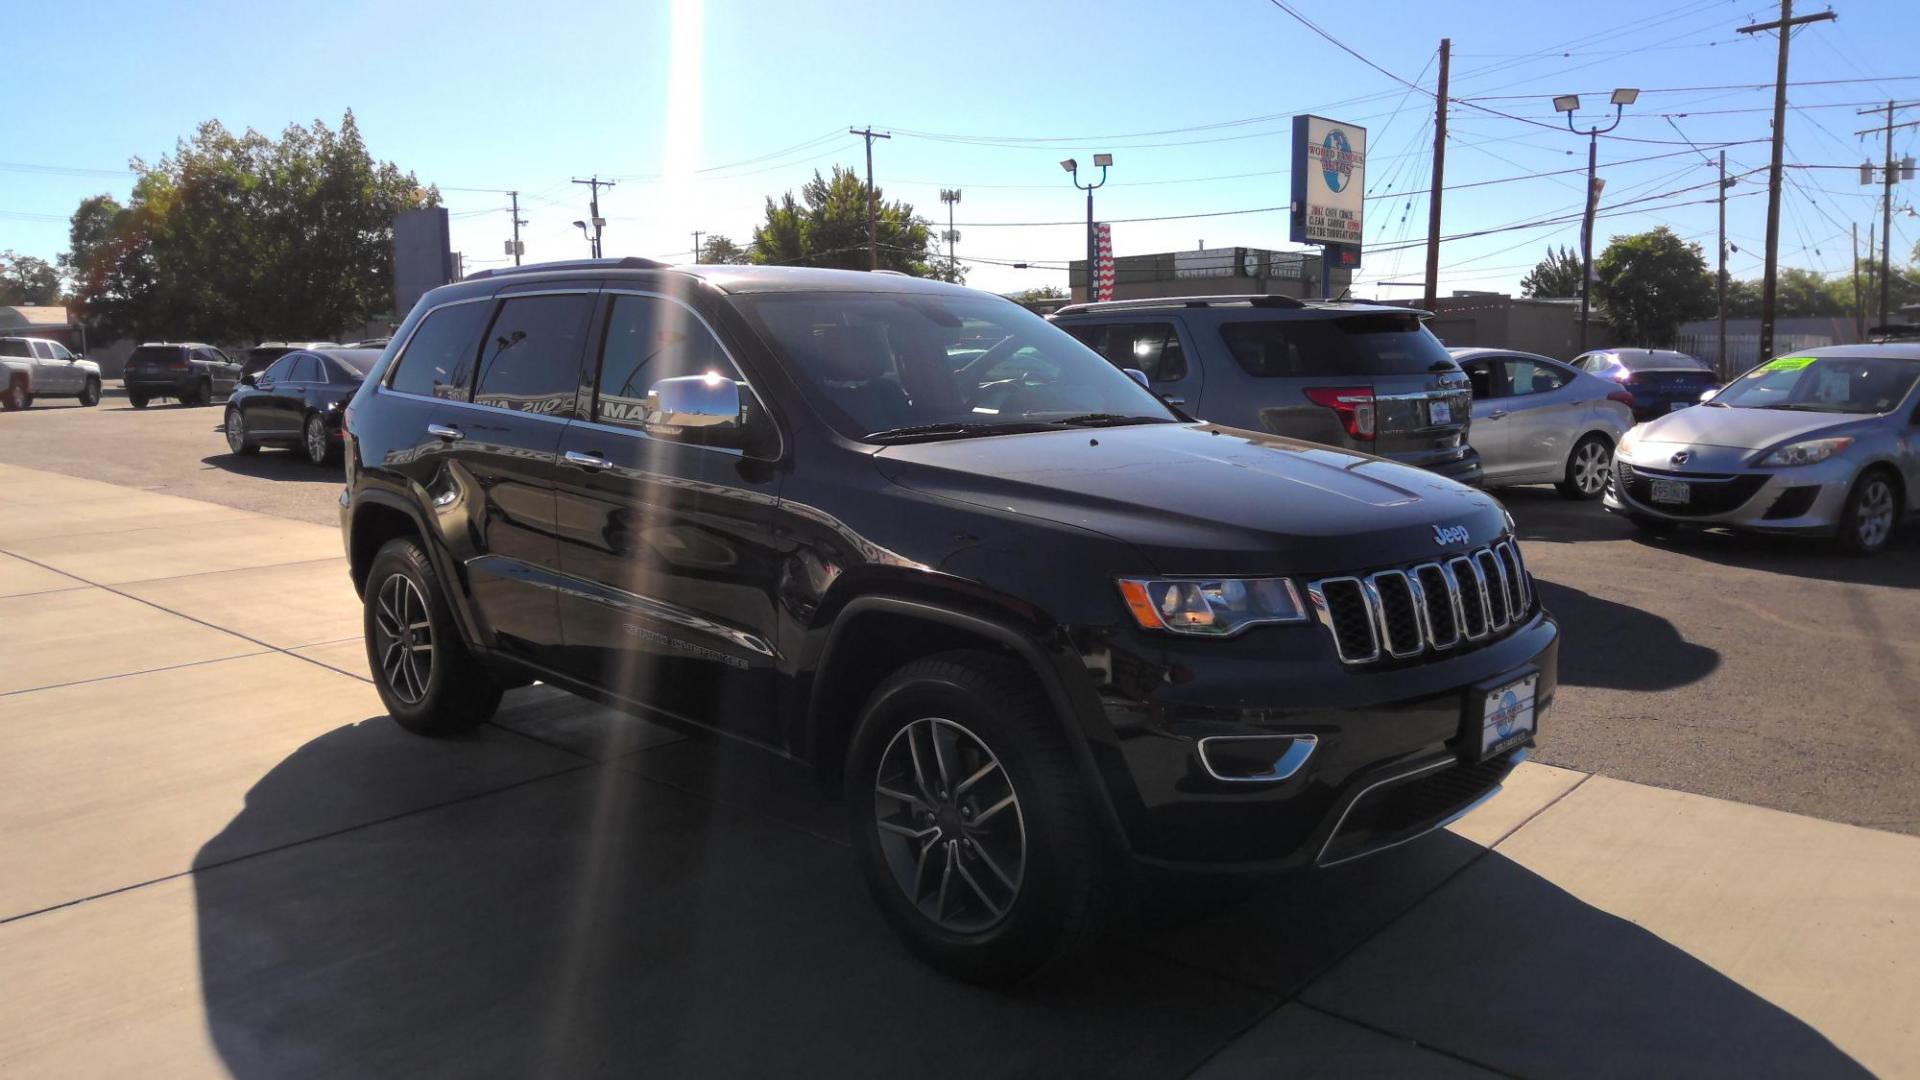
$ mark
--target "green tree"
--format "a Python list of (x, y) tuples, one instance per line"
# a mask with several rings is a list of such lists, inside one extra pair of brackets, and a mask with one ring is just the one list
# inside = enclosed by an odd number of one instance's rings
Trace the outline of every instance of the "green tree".
[(750, 260), (748, 251), (723, 234), (713, 234), (705, 240), (695, 258), (698, 263), (710, 265), (729, 264), (747, 264)]
[(1580, 291), (1582, 265), (1580, 257), (1562, 245), (1557, 251), (1549, 247), (1547, 254), (1520, 282), (1524, 297), (1561, 298), (1577, 296)]
[[(1912, 260), (1905, 266), (1893, 262), (1889, 279), (1889, 320), (1899, 321), (1896, 312), (1904, 306), (1920, 303), (1920, 245), (1916, 245)], [(1880, 261), (1877, 256), (1858, 260), (1857, 268), (1860, 286), (1860, 296), (1869, 326), (1879, 324)], [(1844, 314), (1851, 314), (1856, 310), (1852, 274), (1836, 274), (1827, 280), (1827, 290)]]
[(1027, 289), (1011, 294), (1007, 294), (1007, 298), (1019, 303), (1026, 304), (1054, 300), (1065, 300), (1069, 298), (1068, 292), (1057, 286), (1047, 285)]
[(54, 267), (41, 259), (8, 250), (0, 253), (0, 306), (31, 305), (50, 305), (59, 303), (61, 287), (60, 275)]
[(1714, 281), (1707, 269), (1700, 244), (1685, 242), (1663, 225), (1648, 232), (1613, 238), (1596, 263), (1597, 294), (1621, 343), (1649, 347), (1670, 344), (1680, 324), (1715, 312)]
[[(392, 306), (391, 221), (403, 210), (438, 204), (438, 194), (388, 163), (374, 163), (349, 111), (336, 131), (318, 120), (309, 128), (291, 124), (276, 141), (250, 130), (239, 136), (210, 120), (157, 163), (133, 162), (138, 177), (125, 209), (83, 203), (72, 223), (79, 296), (89, 316), (108, 333), (201, 338), (212, 341), (329, 335), (364, 323)], [(96, 234), (105, 220), (105, 240)]]
[(1850, 308), (1850, 303), (1843, 306), (1831, 291), (1826, 276), (1818, 272), (1800, 268), (1789, 267), (1778, 269), (1776, 283), (1776, 317), (1833, 317), (1845, 314)]
[[(755, 263), (857, 269), (868, 269), (867, 186), (854, 172), (837, 165), (829, 178), (817, 172), (801, 189), (798, 201), (791, 192), (766, 200), (765, 219), (755, 230), (751, 258)], [(916, 218), (910, 203), (886, 201), (875, 189), (878, 267), (920, 276), (935, 276), (937, 258), (930, 248), (931, 231), (925, 221)], [(956, 267), (939, 270), (943, 276), (956, 274)]]
[(102, 193), (82, 200), (70, 219), (69, 232), (69, 250), (59, 256), (58, 261), (62, 272), (74, 285), (77, 293), (81, 284), (101, 261), (114, 241), (115, 231), (124, 209), (111, 195)]

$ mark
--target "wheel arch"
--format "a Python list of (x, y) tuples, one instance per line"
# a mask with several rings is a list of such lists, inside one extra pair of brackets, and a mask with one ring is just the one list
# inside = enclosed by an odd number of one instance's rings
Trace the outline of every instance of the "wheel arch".
[(1055, 662), (1036, 638), (1002, 621), (928, 600), (869, 594), (851, 599), (838, 612), (816, 668), (805, 704), (804, 753), (827, 789), (836, 790), (844, 769), (846, 749), (860, 710), (876, 686), (896, 669), (916, 658), (959, 649), (977, 649), (997, 653), (1016, 661), (1050, 706), (1049, 715), (1062, 726), (1077, 769), (1113, 844), (1125, 851), (1128, 835), (1115, 805), (1113, 790), (1093, 757), (1087, 731), (1089, 703), (1097, 713), (1098, 701), (1078, 702)]

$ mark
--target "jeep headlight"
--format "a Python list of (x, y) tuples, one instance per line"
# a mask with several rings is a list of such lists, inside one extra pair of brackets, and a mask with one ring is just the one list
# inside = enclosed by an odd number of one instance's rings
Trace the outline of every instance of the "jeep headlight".
[(1131, 614), (1142, 628), (1198, 636), (1227, 637), (1254, 625), (1302, 622), (1308, 617), (1294, 584), (1286, 578), (1185, 578), (1177, 579), (1121, 579), (1118, 584)]
[(1852, 445), (1854, 439), (1850, 437), (1835, 437), (1803, 441), (1779, 447), (1767, 453), (1756, 461), (1756, 465), (1764, 467), (1777, 467), (1815, 464), (1823, 461)]

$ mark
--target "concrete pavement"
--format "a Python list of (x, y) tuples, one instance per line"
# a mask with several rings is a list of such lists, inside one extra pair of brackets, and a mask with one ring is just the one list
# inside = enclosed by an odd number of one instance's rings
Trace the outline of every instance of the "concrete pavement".
[(783, 763), (605, 711), (539, 686), (512, 693), (497, 720), (466, 739), (410, 738), (386, 719), (368, 681), (336, 531), (149, 492), (0, 465), (0, 1075), (575, 1075), (1207, 1075), (1920, 1075), (1920, 840), (1541, 765), (1526, 765), (1497, 799), (1442, 834), (1325, 874), (1272, 883), (1231, 911), (1122, 940), (1091, 966), (1009, 996), (935, 977), (893, 942), (863, 894), (833, 808)]

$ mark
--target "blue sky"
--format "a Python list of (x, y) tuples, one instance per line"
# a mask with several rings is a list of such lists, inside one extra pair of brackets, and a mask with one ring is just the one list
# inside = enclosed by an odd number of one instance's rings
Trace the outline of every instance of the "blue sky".
[[(1105, 3), (734, 0), (533, 4), (325, 1), (305, 5), (65, 3), (35, 11), (36, 40), (74, 43), (55, 79), (19, 81), (0, 123), (0, 246), (50, 258), (65, 248), (67, 214), (88, 193), (128, 193), (127, 159), (159, 157), (204, 118), (266, 131), (354, 110), (373, 153), (441, 186), (470, 269), (499, 263), (509, 224), (501, 188), (521, 190), (528, 259), (582, 256), (586, 190), (567, 181), (594, 173), (619, 181), (603, 198), (608, 253), (685, 259), (695, 229), (747, 239), (766, 195), (797, 187), (815, 170), (863, 160), (849, 124), (893, 131), (875, 150), (882, 192), (941, 219), (940, 187), (960, 187), (961, 256), (1057, 265), (1083, 252), (1082, 229), (1072, 223), (1085, 209), (1056, 161), (1110, 150), (1117, 163), (1096, 207), (1103, 220), (1202, 214), (1286, 205), (1289, 114), (1315, 111), (1370, 128), (1366, 262), (1357, 296), (1408, 297), (1423, 268), (1421, 248), (1386, 249), (1425, 236), (1426, 196), (1393, 194), (1427, 187), (1432, 103), (1325, 42), (1267, 0)], [(1772, 81), (1775, 45), (1734, 29), (1778, 13), (1761, 0), (1633, 0), (1610, 4), (1290, 1), (1294, 7), (1388, 72), (1431, 87), (1438, 39), (1453, 38), (1453, 95), (1552, 126), (1551, 94), (1583, 91), (1591, 116), (1615, 85), (1649, 90), (1599, 151), (1607, 186), (1597, 237), (1665, 224), (1712, 249), (1714, 206), (1674, 204), (1711, 198), (1713, 169), (1686, 144), (1766, 138), (1768, 90), (1651, 91)], [(1878, 121), (1854, 113), (1868, 103), (1920, 99), (1920, 11), (1911, 0), (1841, 0), (1838, 20), (1802, 30), (1793, 43), (1793, 81), (1854, 80), (1793, 89), (1787, 161), (1854, 166), (1881, 151), (1852, 133)], [(1444, 232), (1482, 231), (1578, 211), (1581, 178), (1573, 173), (1465, 188), (1465, 184), (1584, 167), (1584, 138), (1456, 105), (1449, 147)], [(1792, 170), (1782, 223), (1782, 264), (1843, 272), (1850, 224), (1879, 219), (1871, 192), (1849, 170)], [(1512, 289), (1548, 244), (1578, 242), (1573, 223), (1450, 241), (1442, 246), (1442, 288)], [(1118, 255), (1232, 245), (1289, 248), (1284, 212), (1114, 224)], [(1764, 173), (1755, 173), (1728, 203), (1734, 274), (1757, 277), (1764, 229)], [(1065, 281), (1064, 270), (975, 264), (969, 283), (1001, 291)], [(1766, 145), (1758, 141), (1727, 148), (1734, 173), (1765, 168)], [(1920, 218), (1901, 216), (1894, 232), (1900, 252), (1920, 241)], [(1897, 133), (1896, 154), (1920, 152), (1919, 128)], [(1896, 204), (1920, 202), (1919, 181), (1897, 189)], [(1696, 186), (1700, 189), (1624, 207), (1613, 204)]]

